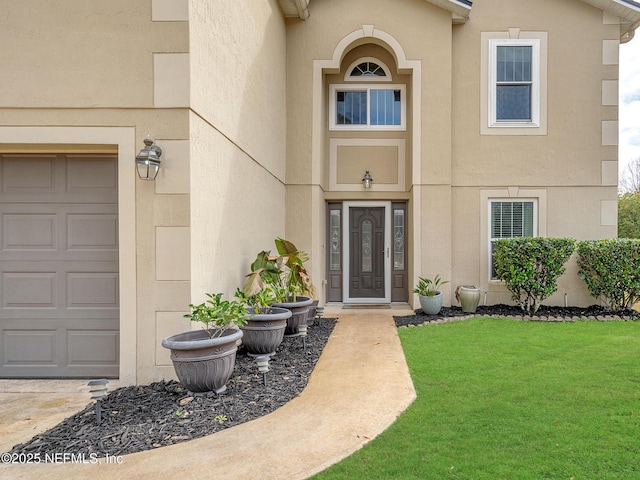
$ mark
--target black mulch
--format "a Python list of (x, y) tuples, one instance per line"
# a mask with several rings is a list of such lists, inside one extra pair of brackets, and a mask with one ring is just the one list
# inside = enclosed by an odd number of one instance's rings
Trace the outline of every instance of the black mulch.
[[(612, 312), (601, 306), (595, 305), (583, 308), (579, 307), (569, 307), (541, 306), (534, 316), (530, 316), (522, 311), (519, 307), (502, 304), (487, 306), (478, 306), (475, 315), (482, 316), (507, 317), (517, 317), (525, 320), (540, 321), (566, 321), (579, 319), (606, 320), (620, 319), (625, 320), (640, 320), (640, 313), (633, 310), (627, 310), (620, 312)], [(450, 321), (465, 318), (470, 314), (462, 312), (461, 307), (443, 307), (439, 315), (426, 315), (418, 308), (413, 315), (405, 316), (393, 316), (397, 327), (413, 325), (420, 325), (425, 323), (441, 321)]]
[(15, 446), (10, 453), (39, 453), (42, 458), (49, 454), (71, 452), (88, 457), (92, 454), (98, 457), (124, 455), (169, 445), (205, 436), (268, 414), (298, 396), (307, 384), (309, 377), (336, 323), (335, 319), (324, 319), (308, 329), (304, 350), (302, 337), (286, 337), (270, 362), (266, 387), (263, 382), (263, 375), (258, 373), (256, 362), (241, 349), (238, 351), (234, 373), (222, 395), (211, 393), (192, 395), (176, 381), (161, 381), (148, 385), (123, 387), (111, 392), (101, 402), (102, 421), (100, 426), (96, 425), (95, 404), (90, 404), (83, 410), (27, 442)]

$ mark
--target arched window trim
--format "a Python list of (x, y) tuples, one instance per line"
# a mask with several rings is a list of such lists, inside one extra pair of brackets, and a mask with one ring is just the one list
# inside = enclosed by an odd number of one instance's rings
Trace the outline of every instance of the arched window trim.
[[(370, 82), (376, 82), (393, 81), (391, 71), (385, 63), (374, 57), (362, 57), (353, 62), (346, 70), (344, 80), (347, 81)], [(374, 63), (380, 67), (384, 71), (385, 75), (383, 76), (352, 76), (351, 73), (359, 64), (369, 62)]]

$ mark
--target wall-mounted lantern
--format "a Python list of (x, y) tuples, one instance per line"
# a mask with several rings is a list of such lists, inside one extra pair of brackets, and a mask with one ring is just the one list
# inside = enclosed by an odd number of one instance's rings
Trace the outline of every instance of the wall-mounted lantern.
[(142, 180), (155, 180), (158, 173), (161, 161), (160, 162), (160, 157), (162, 154), (162, 149), (157, 145), (154, 142), (148, 135), (144, 141), (145, 147), (140, 151), (136, 157), (136, 167), (138, 175)]
[(363, 179), (362, 177), (362, 182), (365, 189), (370, 189), (372, 185), (373, 181), (373, 180), (368, 169), (365, 173)]

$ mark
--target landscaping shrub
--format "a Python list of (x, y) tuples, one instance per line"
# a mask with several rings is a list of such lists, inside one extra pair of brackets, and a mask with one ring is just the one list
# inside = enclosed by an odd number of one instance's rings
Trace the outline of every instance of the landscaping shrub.
[(628, 239), (610, 239), (603, 240), (580, 241), (577, 246), (578, 260), (578, 275), (584, 280), (591, 295), (602, 300), (614, 311), (629, 309), (640, 300), (640, 241)]
[(520, 237), (516, 238), (495, 240), (493, 257), (497, 277), (505, 282), (507, 288), (512, 294), (512, 299), (527, 313), (534, 314), (540, 306), (542, 301), (554, 293), (557, 289), (557, 279), (565, 270), (565, 264), (575, 249), (575, 240), (567, 238)]

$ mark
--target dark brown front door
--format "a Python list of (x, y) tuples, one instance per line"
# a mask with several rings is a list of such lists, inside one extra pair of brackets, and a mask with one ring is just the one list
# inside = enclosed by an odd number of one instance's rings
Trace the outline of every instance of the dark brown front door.
[(350, 253), (349, 284), (349, 298), (385, 298), (385, 273), (384, 269), (385, 227), (385, 207), (350, 207), (349, 212), (349, 247)]

